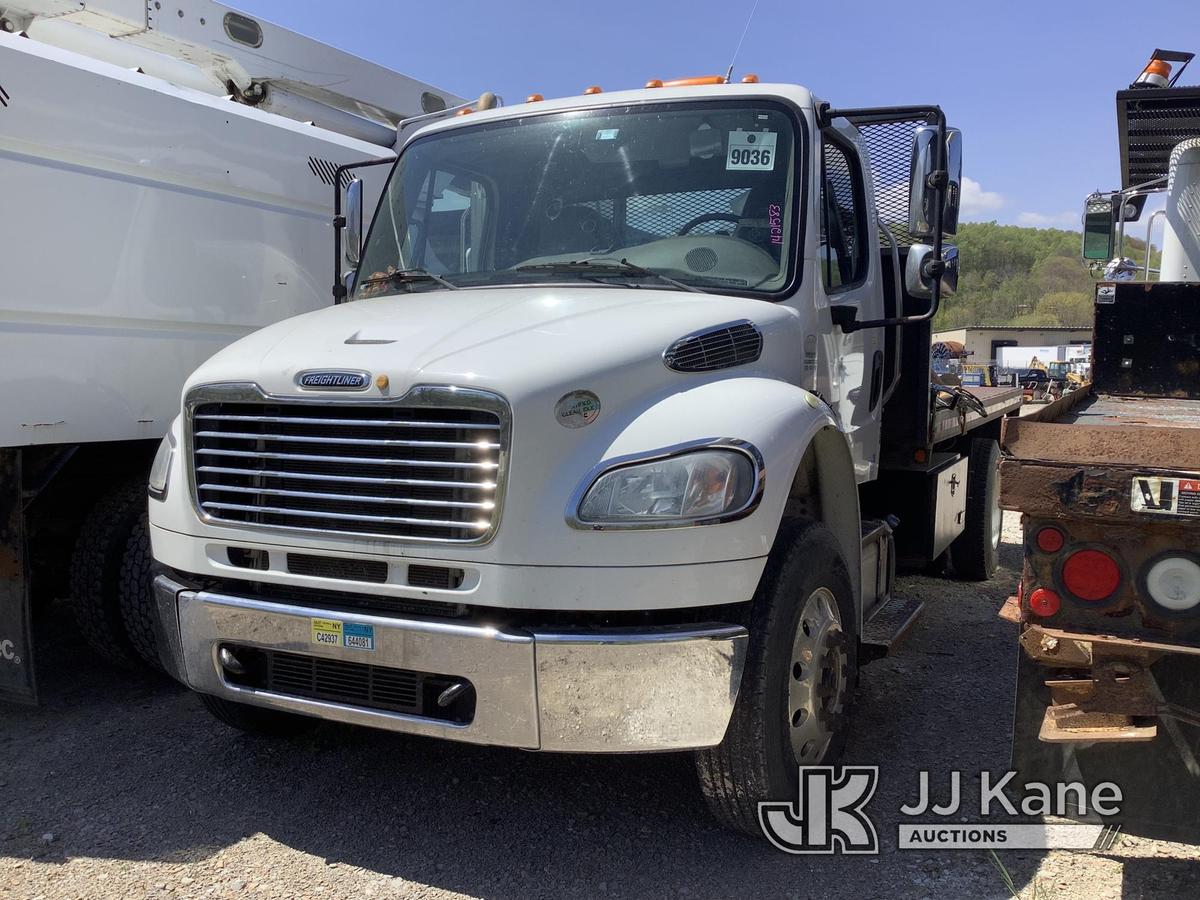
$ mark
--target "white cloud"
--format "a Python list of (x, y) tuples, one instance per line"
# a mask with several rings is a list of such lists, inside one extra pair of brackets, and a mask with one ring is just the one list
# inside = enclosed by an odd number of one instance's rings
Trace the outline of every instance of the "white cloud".
[(1019, 225), (1045, 228), (1055, 227), (1079, 229), (1079, 211), (1066, 211), (1061, 213), (1048, 214), (1036, 212), (1022, 212), (1016, 218)]
[(960, 218), (964, 220), (976, 219), (999, 209), (1005, 205), (1006, 200), (1000, 193), (984, 190), (980, 183), (968, 177), (962, 177), (960, 204)]

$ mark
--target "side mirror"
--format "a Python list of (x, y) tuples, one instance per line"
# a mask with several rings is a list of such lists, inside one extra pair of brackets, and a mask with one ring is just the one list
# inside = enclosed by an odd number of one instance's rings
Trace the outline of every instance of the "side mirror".
[(1083, 216), (1082, 256), (1084, 260), (1108, 262), (1114, 256), (1113, 202), (1110, 198), (1093, 195), (1086, 200)]
[[(905, 268), (905, 291), (913, 297), (920, 299), (930, 299), (932, 295), (932, 280), (927, 271), (927, 266), (933, 259), (933, 246), (926, 244), (916, 244), (908, 249)], [(943, 248), (942, 259), (944, 267), (939, 283), (942, 293), (953, 293), (957, 287), (959, 268), (959, 256), (957, 247), (947, 245)]]
[[(938, 192), (929, 185), (929, 177), (935, 169), (937, 162), (935, 150), (938, 129), (933, 126), (919, 126), (914, 133), (910, 163), (909, 206), (908, 222), (909, 234), (916, 238), (931, 239), (934, 235), (934, 202)], [(942, 229), (944, 233), (956, 234), (961, 194), (961, 133), (958, 129), (946, 128), (946, 159), (948, 179), (942, 211)]]
[(344, 253), (346, 261), (352, 266), (358, 266), (361, 256), (363, 237), (363, 182), (357, 178), (352, 178), (346, 186), (345, 201), (345, 215), (346, 223), (344, 243)]
[(921, 299), (928, 299), (932, 297), (931, 281), (924, 273), (925, 265), (933, 256), (933, 246), (926, 244), (915, 244), (908, 249), (905, 268), (905, 292), (913, 297)]

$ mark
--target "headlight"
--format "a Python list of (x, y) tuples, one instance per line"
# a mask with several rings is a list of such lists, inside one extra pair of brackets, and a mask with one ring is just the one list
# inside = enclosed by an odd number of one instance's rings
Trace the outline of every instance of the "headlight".
[(749, 512), (758, 498), (758, 467), (749, 454), (737, 450), (704, 449), (646, 462), (618, 466), (599, 476), (585, 493), (577, 513), (578, 523), (598, 527), (664, 527), (726, 520)]
[(171, 464), (174, 446), (169, 432), (161, 441), (152, 464), (148, 481), (148, 489), (150, 496), (160, 501), (165, 499), (168, 478)]

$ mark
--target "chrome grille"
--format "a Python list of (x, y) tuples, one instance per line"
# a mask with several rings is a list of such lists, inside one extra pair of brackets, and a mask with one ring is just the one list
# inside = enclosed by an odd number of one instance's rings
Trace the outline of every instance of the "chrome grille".
[[(222, 399), (220, 388), (198, 391), (188, 402), (195, 503), (207, 518), (232, 524), (431, 541), (478, 542), (487, 538), (496, 524), (508, 422), (497, 397), (492, 408), (416, 404), (371, 402), (345, 403), (277, 400), (269, 397)], [(455, 398), (450, 390), (427, 389), (443, 399)]]
[(711, 371), (756, 361), (760, 357), (762, 348), (762, 336), (756, 326), (749, 322), (737, 322), (683, 337), (670, 346), (664, 354), (664, 361), (668, 368), (682, 372), (696, 372)]

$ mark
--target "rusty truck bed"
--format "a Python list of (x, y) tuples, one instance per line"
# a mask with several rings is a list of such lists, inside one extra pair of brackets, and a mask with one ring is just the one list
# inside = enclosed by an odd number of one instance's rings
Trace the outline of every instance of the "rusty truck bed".
[(1001, 505), (1030, 514), (1059, 515), (1084, 513), (1125, 521), (1144, 520), (1144, 512), (1131, 507), (1132, 480), (1136, 475), (1152, 479), (1200, 477), (1200, 401), (1169, 398), (1123, 397), (1087, 393), (1086, 389), (1064, 397), (1030, 417), (1005, 419), (1002, 429)]

